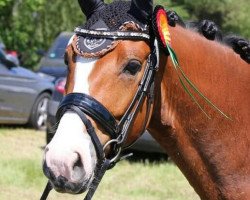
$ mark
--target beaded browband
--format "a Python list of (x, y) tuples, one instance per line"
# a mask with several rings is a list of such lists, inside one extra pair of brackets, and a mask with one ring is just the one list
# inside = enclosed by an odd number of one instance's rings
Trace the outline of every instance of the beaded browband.
[(95, 30), (90, 30), (84, 29), (80, 27), (76, 27), (74, 31), (76, 34), (81, 36), (88, 37), (100, 38), (111, 39), (120, 39), (127, 40), (125, 39), (136, 40), (146, 40), (146, 41), (150, 40), (150, 35), (142, 32), (121, 31), (113, 31)]

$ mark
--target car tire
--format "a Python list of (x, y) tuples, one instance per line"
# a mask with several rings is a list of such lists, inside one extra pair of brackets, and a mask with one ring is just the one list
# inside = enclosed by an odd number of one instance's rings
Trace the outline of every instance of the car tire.
[(37, 130), (46, 130), (47, 117), (48, 103), (51, 97), (52, 96), (48, 93), (43, 93), (39, 95), (34, 104), (32, 108), (31, 114), (30, 116), (29, 125), (30, 125)]

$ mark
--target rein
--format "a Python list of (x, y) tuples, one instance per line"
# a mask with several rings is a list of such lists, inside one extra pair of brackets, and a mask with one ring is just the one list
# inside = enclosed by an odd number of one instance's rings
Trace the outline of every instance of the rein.
[[(147, 99), (147, 105), (145, 121), (143, 131), (145, 130), (148, 120), (154, 96), (154, 78), (159, 66), (159, 56), (158, 41), (147, 34), (142, 32), (120, 31), (115, 32), (105, 31), (88, 30), (77, 27), (75, 30), (76, 35), (79, 35), (87, 37), (102, 38), (108, 38), (126, 40), (143, 40), (150, 41), (151, 45), (151, 52), (147, 59), (147, 62), (144, 74), (132, 101), (127, 110), (119, 122), (117, 122), (113, 115), (99, 102), (95, 99), (86, 94), (72, 93), (65, 96), (59, 106), (56, 116), (59, 122), (65, 112), (70, 111), (74, 112), (79, 116), (86, 127), (88, 133), (94, 145), (98, 160), (94, 174), (94, 178), (84, 199), (85, 200), (90, 200), (94, 194), (103, 176), (107, 170), (115, 166), (116, 163), (132, 154), (121, 156), (121, 153), (128, 135), (128, 134), (137, 114), (141, 107), (146, 97)], [(102, 127), (111, 138), (103, 147), (90, 120), (86, 116), (90, 117), (102, 126)], [(49, 193), (52, 189), (52, 184), (48, 182), (40, 200), (46, 200)], [(104, 151), (109, 146), (111, 146), (111, 156), (107, 157)]]

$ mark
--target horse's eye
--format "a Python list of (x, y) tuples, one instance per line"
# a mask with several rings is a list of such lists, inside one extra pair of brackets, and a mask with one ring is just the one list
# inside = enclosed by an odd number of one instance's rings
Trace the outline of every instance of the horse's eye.
[(127, 64), (123, 70), (123, 73), (126, 73), (134, 76), (138, 72), (141, 70), (141, 63), (137, 60), (130, 60), (128, 64)]

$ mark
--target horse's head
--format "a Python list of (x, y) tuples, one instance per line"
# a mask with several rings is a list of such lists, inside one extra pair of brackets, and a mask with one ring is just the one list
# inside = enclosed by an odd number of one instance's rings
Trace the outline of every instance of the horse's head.
[[(68, 64), (68, 73), (65, 98), (60, 104), (57, 116), (60, 121), (53, 140), (46, 146), (44, 158), (44, 172), (56, 190), (71, 193), (80, 193), (88, 189), (97, 172), (98, 165), (103, 161), (104, 157), (116, 160), (116, 156), (120, 151), (121, 146), (126, 146), (134, 142), (145, 129), (150, 113), (151, 96), (150, 92), (153, 88), (153, 76), (156, 63), (151, 52), (147, 20), (152, 11), (152, 1), (133, 0), (132, 2), (117, 1), (108, 5), (99, 0), (78, 1), (87, 17), (87, 23), (81, 28), (77, 28), (67, 48), (65, 59)], [(102, 149), (105, 145), (104, 154)]]

